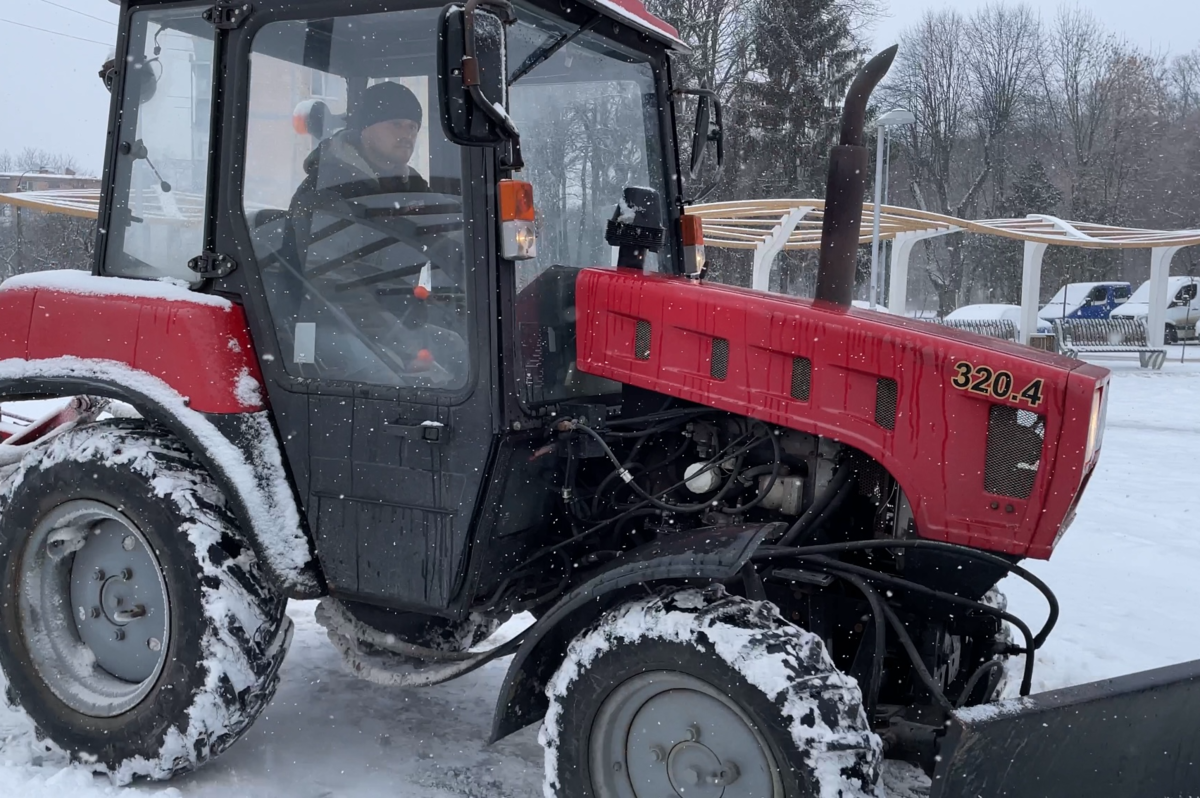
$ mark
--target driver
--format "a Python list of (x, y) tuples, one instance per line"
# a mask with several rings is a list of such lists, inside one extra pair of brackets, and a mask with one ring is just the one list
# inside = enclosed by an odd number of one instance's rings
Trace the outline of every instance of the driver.
[(369, 87), (349, 116), (347, 128), (323, 142), (306, 159), (304, 166), (307, 175), (294, 196), (293, 211), (302, 210), (303, 197), (317, 190), (332, 190), (344, 197), (386, 193), (427, 192), (430, 185), (409, 165), (423, 122), (423, 108), (414, 93), (402, 84), (384, 82)]
[[(322, 223), (322, 207), (332, 194), (343, 199), (430, 192), (429, 183), (409, 165), (423, 121), (423, 108), (413, 92), (399, 83), (385, 82), (370, 86), (350, 112), (346, 128), (320, 144), (304, 162), (306, 174), (291, 203), (292, 221), (306, 276), (318, 293), (363, 335), (401, 363), (403, 372), (429, 380), (455, 382), (465, 378), (468, 348), (456, 329), (463, 326), (452, 310), (404, 299), (386, 285), (415, 277), (401, 273), (417, 268), (404, 255), (423, 254), (406, 241), (395, 247), (374, 245), (377, 227)], [(378, 370), (377, 360), (337, 323), (318, 324), (317, 353), (331, 377), (389, 383), (391, 378)], [(443, 248), (432, 237), (425, 256)], [(398, 216), (412, 212), (397, 205)], [(462, 259), (452, 253), (439, 261)]]

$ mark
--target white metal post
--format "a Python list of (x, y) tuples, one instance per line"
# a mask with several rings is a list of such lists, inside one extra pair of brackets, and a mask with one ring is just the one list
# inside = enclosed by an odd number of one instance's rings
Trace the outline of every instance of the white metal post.
[(1022, 287), (1022, 303), (1020, 333), (1020, 343), (1028, 344), (1031, 336), (1037, 329), (1040, 299), (1041, 274), (1043, 257), (1048, 247), (1047, 244), (1027, 241), (1024, 246), (1024, 253)]
[(870, 287), (869, 308), (875, 309), (878, 296), (878, 270), (880, 238), (882, 187), (884, 168), (883, 160), (885, 127), (881, 126), (876, 128), (877, 136), (876, 173), (874, 191), (873, 227), (872, 242), (872, 252), (870, 274)]
[(1171, 300), (1169, 293), (1169, 277), (1171, 260), (1182, 247), (1159, 247), (1151, 249), (1150, 290), (1148, 301), (1147, 338), (1152, 347), (1163, 347), (1165, 337), (1166, 311)]
[(891, 248), (890, 282), (888, 306), (890, 313), (902, 316), (906, 314), (909, 262), (912, 251), (920, 237), (913, 233), (901, 233), (896, 236)]
[(752, 267), (752, 289), (766, 292), (770, 290), (770, 280), (774, 262), (779, 253), (783, 251), (799, 223), (814, 209), (810, 206), (802, 206), (792, 210), (781, 221), (756, 247)]

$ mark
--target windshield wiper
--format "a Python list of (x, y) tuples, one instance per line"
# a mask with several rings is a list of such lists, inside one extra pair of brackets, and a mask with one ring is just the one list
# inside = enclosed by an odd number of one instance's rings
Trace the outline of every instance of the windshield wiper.
[(531, 53), (516, 71), (509, 81), (509, 85), (515, 84), (518, 80), (552, 57), (560, 50), (579, 36), (594, 29), (601, 22), (602, 17), (598, 14), (589, 21), (572, 32), (565, 33), (551, 43), (547, 44)]

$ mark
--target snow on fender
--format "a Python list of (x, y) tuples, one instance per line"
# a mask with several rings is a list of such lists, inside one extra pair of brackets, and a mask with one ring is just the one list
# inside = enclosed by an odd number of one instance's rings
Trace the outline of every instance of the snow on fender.
[[(628, 761), (615, 760), (593, 770), (588, 763), (606, 743), (585, 718), (621, 717), (621, 709), (608, 706), (623, 689), (622, 684), (654, 674), (666, 692), (675, 673), (700, 688), (696, 716), (740, 716), (749, 730), (762, 729), (769, 740), (751, 731), (767, 751), (758, 770), (777, 770), (776, 784), (755, 798), (779, 798), (796, 795), (818, 798), (860, 798), (873, 795), (881, 768), (882, 742), (868, 727), (857, 682), (837, 670), (819, 637), (784, 621), (774, 604), (728, 595), (720, 586), (671, 590), (617, 607), (575, 638), (562, 665), (546, 687), (550, 703), (539, 738), (545, 750), (545, 798), (572, 798), (595, 793), (595, 785), (612, 776), (646, 787), (665, 777), (674, 785), (676, 752), (698, 741), (712, 747), (706, 755), (726, 763), (721, 738), (729, 724), (710, 730), (693, 723), (687, 739), (656, 741), (650, 749), (653, 759), (639, 764), (635, 752), (646, 746), (628, 730), (625, 745), (610, 746), (631, 751)], [(728, 794), (745, 795), (748, 783), (733, 789), (736, 779), (749, 779), (746, 763), (699, 777), (728, 780)], [(637, 712), (645, 713), (658, 698), (643, 691)], [(639, 715), (638, 727), (671, 725)], [(690, 764), (682, 773), (685, 780), (697, 774)], [(745, 751), (746, 745), (725, 745), (726, 750)]]

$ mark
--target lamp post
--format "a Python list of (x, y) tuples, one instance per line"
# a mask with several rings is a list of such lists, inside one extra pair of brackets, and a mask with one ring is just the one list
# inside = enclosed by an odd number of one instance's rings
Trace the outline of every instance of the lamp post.
[(884, 179), (884, 141), (888, 128), (916, 123), (915, 115), (908, 110), (896, 109), (883, 114), (876, 120), (877, 138), (876, 176), (875, 180), (872, 249), (870, 276), (870, 290), (869, 305), (872, 310), (876, 307), (879, 287), (879, 266), (881, 208), (882, 200), (881, 196)]

